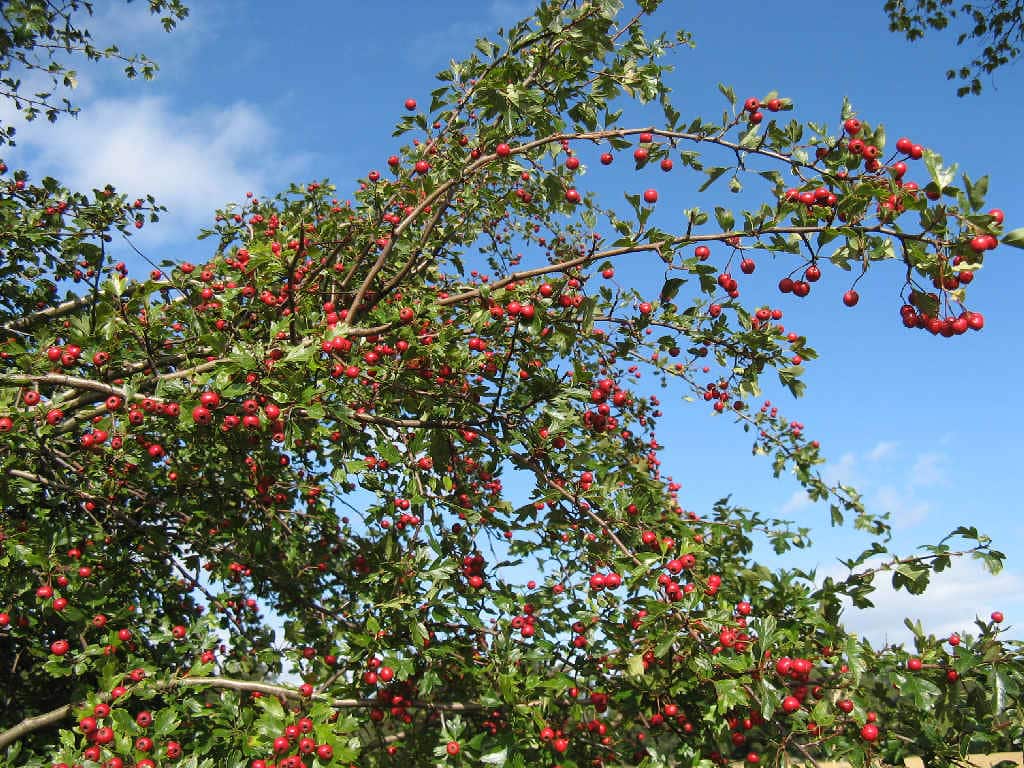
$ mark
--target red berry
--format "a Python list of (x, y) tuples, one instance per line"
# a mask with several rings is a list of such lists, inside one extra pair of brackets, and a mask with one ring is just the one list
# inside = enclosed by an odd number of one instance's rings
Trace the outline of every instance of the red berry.
[(65, 655), (71, 649), (67, 640), (57, 640), (50, 645), (50, 649), (53, 654), (59, 656)]
[(648, 189), (644, 191), (643, 196), (644, 201), (650, 204), (656, 203), (658, 199), (658, 192), (654, 189)]
[(990, 616), (991, 620), (996, 623), (1001, 623), (1004, 619), (1004, 614), (1000, 611), (993, 611)]
[(446, 750), (447, 754), (453, 756), (459, 754), (460, 750), (460, 746), (458, 742), (454, 741), (449, 741), (446, 746)]
[(417, 104), (416, 99), (409, 98), (404, 103), (405, 108), (410, 111), (416, 110)]
[(843, 298), (843, 302), (846, 306), (851, 307), (855, 306), (859, 301), (859, 295), (856, 291), (851, 289), (844, 293)]
[(862, 727), (860, 733), (863, 740), (868, 742), (872, 742), (876, 741), (879, 735), (879, 730), (877, 726), (869, 722)]

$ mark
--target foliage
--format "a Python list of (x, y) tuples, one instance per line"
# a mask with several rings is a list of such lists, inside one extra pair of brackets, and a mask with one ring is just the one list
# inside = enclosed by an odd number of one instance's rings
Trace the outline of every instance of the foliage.
[[(657, 2), (625, 17), (615, 1), (542, 4), (535, 14), (443, 72), (426, 111), (411, 102), (396, 131), (407, 143), (346, 202), (323, 180), (223, 209), (190, 261), (163, 264), (145, 279), (130, 281), (105, 244), (159, 218), (159, 203), (106, 188), (84, 195), (4, 168), (0, 224), (7, 263), (0, 298), (0, 747), (5, 765), (286, 766), (317, 764), (667, 765), (773, 761), (779, 756), (894, 762), (911, 753), (944, 765), (1021, 739), (1021, 644), (1003, 639), (1000, 615), (946, 642), (914, 626), (915, 647), (874, 648), (843, 628), (844, 604), (868, 605), (876, 577), (917, 594), (956, 557), (978, 557), (996, 571), (1004, 558), (984, 535), (966, 526), (911, 556), (890, 551), (887, 521), (865, 510), (854, 490), (821, 479), (818, 445), (758, 395), (765, 374), (800, 394), (802, 362), (816, 357), (805, 338), (781, 329), (779, 308), (744, 306), (739, 281), (767, 255), (784, 268), (783, 291), (805, 296), (822, 268), (864, 272), (884, 261), (902, 261), (904, 325), (948, 337), (982, 327), (982, 315), (963, 309), (966, 288), (991, 247), (1024, 241), (983, 205), (987, 180), (971, 181), (905, 138), (887, 153), (885, 131), (842, 105), (840, 129), (785, 118), (796, 106), (774, 93), (730, 104), (720, 121), (681, 116), (664, 84), (665, 58), (687, 35), (650, 37), (642, 24)], [(807, 528), (721, 502), (704, 514), (684, 509), (679, 485), (660, 470), (659, 396), (640, 389), (647, 379), (739, 423), (779, 474), (792, 471), (839, 524), (867, 531), (873, 544), (848, 559), (845, 579), (763, 565), (765, 544), (781, 553), (811, 544)], [(623, 149), (640, 165), (680, 166), (708, 188), (762, 185), (765, 203), (748, 210), (689, 208), (675, 233), (654, 227), (657, 194), (630, 195), (617, 211), (586, 190), (585, 167), (623, 161)], [(614, 278), (615, 263), (644, 259), (665, 271), (660, 296), (646, 298)], [(661, 112), (659, 128), (621, 125), (619, 109), (628, 98)], [(917, 157), (929, 179), (919, 187), (905, 176)]]
[(981, 75), (989, 74), (1019, 58), (1024, 34), (1024, 4), (1019, 0), (997, 0), (983, 4), (953, 0), (885, 0), (885, 10), (889, 17), (890, 31), (903, 33), (910, 41), (919, 39), (931, 30), (943, 30), (950, 26), (957, 31), (956, 44), (960, 46), (969, 43), (979, 46), (969, 62), (946, 72), (947, 79), (964, 81), (957, 88), (957, 96), (978, 95), (982, 91)]
[[(73, 89), (77, 84), (77, 72), (61, 60), (63, 56), (81, 56), (89, 60), (116, 59), (123, 63), (125, 76), (132, 79), (140, 75), (149, 81), (157, 71), (156, 63), (141, 54), (125, 56), (116, 45), (98, 47), (80, 19), (92, 16), (94, 3), (88, 0), (5, 0), (0, 7), (0, 96), (10, 100), (26, 120), (33, 120), (43, 113), (52, 123), (61, 114), (75, 115), (78, 110), (66, 96), (58, 99), (55, 95), (60, 88)], [(162, 14), (161, 23), (168, 32), (188, 16), (188, 9), (178, 0), (147, 0), (151, 14)], [(0, 144), (14, 144), (15, 127), (0, 123)], [(31, 94), (24, 92), (28, 88), (40, 88)]]

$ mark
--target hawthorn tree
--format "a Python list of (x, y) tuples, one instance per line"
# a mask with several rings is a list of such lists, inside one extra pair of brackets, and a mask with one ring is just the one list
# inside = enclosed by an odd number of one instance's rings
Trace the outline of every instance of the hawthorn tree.
[(1024, 2), (1020, 0), (996, 0), (983, 4), (953, 0), (886, 0), (884, 9), (889, 19), (889, 31), (901, 33), (912, 42), (934, 32), (950, 28), (956, 32), (956, 46), (973, 45), (977, 48), (969, 61), (958, 67), (947, 70), (945, 79), (962, 81), (957, 86), (957, 96), (978, 95), (982, 90), (981, 75), (990, 75), (998, 69), (1019, 59), (1024, 38)]
[[(735, 99), (720, 121), (680, 113), (664, 83), (665, 57), (688, 36), (650, 36), (643, 25), (659, 3), (646, 0), (630, 12), (608, 1), (549, 3), (441, 74), (427, 106), (410, 99), (396, 132), (406, 143), (364, 177), (351, 201), (320, 180), (222, 209), (189, 260), (164, 264), (139, 280), (110, 255), (112, 242), (159, 218), (159, 203), (104, 187), (82, 194), (4, 167), (0, 219), (5, 261), (0, 298), (0, 762), (13, 766), (161, 766), (462, 765), (701, 765), (835, 759), (861, 764), (918, 754), (939, 765), (1020, 742), (1022, 645), (1002, 637), (1003, 615), (979, 618), (973, 631), (939, 639), (916, 625), (914, 647), (873, 647), (843, 627), (845, 605), (867, 605), (876, 575), (917, 594), (956, 557), (979, 557), (994, 571), (1004, 559), (984, 535), (966, 525), (910, 555), (889, 551), (887, 521), (864, 508), (854, 489), (822, 480), (818, 445), (758, 395), (765, 374), (799, 394), (808, 340), (781, 327), (782, 308), (744, 304), (742, 279), (757, 267), (778, 269), (782, 302), (806, 296), (824, 271), (893, 267), (902, 285), (901, 325), (940, 338), (981, 330), (983, 315), (965, 308), (965, 291), (990, 249), (1024, 242), (984, 200), (986, 180), (957, 179), (936, 154), (902, 137), (888, 150), (884, 128), (842, 104), (838, 127), (788, 118), (797, 105), (774, 93)], [(659, 396), (648, 391), (651, 380), (739, 424), (778, 473), (792, 472), (838, 524), (871, 533), (872, 545), (849, 556), (845, 579), (766, 567), (759, 553), (808, 546), (808, 529), (728, 504), (690, 512), (660, 463)], [(630, 196), (619, 210), (595, 196), (581, 171), (630, 162), (703, 180), (701, 191), (758, 184), (764, 202), (741, 212), (711, 203), (688, 208), (677, 231), (656, 227), (657, 189)], [(624, 257), (665, 271), (659, 296), (645, 297), (614, 278)], [(631, 98), (652, 117), (648, 125), (623, 125), (620, 110)]]

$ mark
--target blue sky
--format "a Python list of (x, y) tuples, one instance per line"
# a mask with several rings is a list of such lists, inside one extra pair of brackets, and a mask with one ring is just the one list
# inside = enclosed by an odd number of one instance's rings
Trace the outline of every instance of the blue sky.
[[(151, 258), (206, 259), (208, 246), (193, 239), (218, 206), (252, 191), (264, 196), (292, 182), (329, 177), (339, 185), (339, 196), (371, 168), (383, 168), (396, 145), (390, 134), (408, 96), (427, 104), (434, 72), (469, 53), (475, 39), (530, 12), (531, 4), (517, 0), (352, 3), (293, 0), (286, 9), (268, 0), (194, 2), (192, 18), (166, 36), (141, 4), (108, 3), (92, 25), (99, 43), (115, 40), (126, 50), (144, 50), (162, 65), (155, 83), (123, 82), (114, 65), (81, 65), (80, 118), (21, 127), (18, 147), (5, 152), (7, 163), (87, 189), (110, 181), (129, 194), (152, 192), (171, 209), (163, 222), (142, 232), (136, 242)], [(900, 616), (909, 612), (943, 633), (999, 607), (1011, 622), (1024, 614), (1024, 561), (1014, 547), (1024, 534), (1015, 482), (1024, 425), (1016, 286), (1024, 284), (1024, 253), (1004, 246), (994, 251), (970, 289), (970, 306), (986, 315), (985, 331), (949, 340), (902, 329), (898, 316), (899, 266), (882, 264), (857, 285), (863, 300), (854, 311), (840, 305), (849, 275), (830, 269), (804, 302), (778, 295), (773, 283), (793, 266), (764, 264), (744, 286), (744, 295), (784, 309), (786, 326), (807, 335), (822, 357), (807, 368), (808, 394), (798, 402), (771, 392), (783, 411), (807, 425), (807, 435), (820, 439), (830, 461), (827, 476), (860, 486), (873, 510), (892, 512), (901, 549), (936, 540), (961, 522), (979, 526), (1010, 556), (1007, 572), (992, 580), (971, 565), (957, 567), (926, 602), (883, 595), (879, 611), (854, 623), (874, 637), (899, 635)], [(990, 203), (1004, 209), (1009, 227), (1024, 226), (1024, 159), (1014, 146), (1024, 120), (1024, 64), (1004, 69), (987, 82), (984, 96), (959, 100), (942, 73), (965, 57), (945, 35), (912, 45), (887, 31), (880, 0), (807, 3), (780, 0), (771, 4), (721, 3), (709, 14), (693, 3), (669, 2), (654, 25), (691, 30), (698, 46), (676, 52), (671, 83), (683, 115), (718, 116), (726, 105), (715, 84), (731, 83), (741, 98), (776, 90), (796, 102), (794, 117), (836, 125), (841, 98), (848, 96), (865, 121), (885, 123), (891, 140), (905, 134), (976, 176), (990, 173)], [(827, 531), (827, 510), (807, 504), (795, 481), (772, 479), (767, 460), (752, 458), (746, 436), (701, 407), (672, 404), (662, 424), (663, 467), (683, 483), (684, 506), (700, 512), (731, 491), (734, 502), (814, 526), (820, 547), (792, 562), (831, 570), (838, 554), (850, 554), (853, 533)], [(672, 213), (697, 203), (706, 209), (731, 202), (724, 186), (696, 199), (692, 178), (621, 168), (598, 179), (596, 158), (584, 157), (596, 169), (586, 183), (609, 200), (656, 185), (662, 194), (657, 213), (669, 226)], [(649, 269), (620, 264), (617, 277), (643, 285)]]

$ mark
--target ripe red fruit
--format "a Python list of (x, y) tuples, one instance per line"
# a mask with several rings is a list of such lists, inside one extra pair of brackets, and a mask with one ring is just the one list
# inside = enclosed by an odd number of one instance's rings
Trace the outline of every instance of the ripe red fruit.
[(458, 742), (454, 741), (449, 741), (446, 746), (446, 750), (447, 754), (453, 756), (459, 754), (460, 750), (460, 746)]
[(506, 143), (499, 143), (495, 149), (495, 153), (500, 157), (508, 157), (511, 153), (511, 147)]
[(663, 158), (660, 163), (660, 167), (662, 171), (667, 172), (671, 171), (673, 169), (674, 165), (673, 161), (669, 158)]
[(565, 193), (565, 198), (569, 203), (578, 204), (581, 200), (581, 196), (579, 192), (573, 188), (569, 188)]
[(644, 201), (650, 204), (656, 203), (658, 199), (658, 192), (654, 189), (648, 189), (644, 191), (643, 196)]
[(700, 245), (695, 248), (694, 254), (697, 258), (703, 261), (709, 258), (711, 253), (709, 247), (705, 245)]
[(633, 155), (635, 162), (639, 165), (644, 163), (648, 160), (649, 154), (648, 149), (641, 147), (634, 150)]
[(844, 123), (844, 129), (848, 134), (852, 136), (860, 133), (862, 126), (861, 122), (855, 118), (849, 118)]
[(844, 293), (843, 298), (843, 302), (846, 306), (851, 307), (855, 306), (859, 301), (859, 295), (856, 291), (851, 289)]
[(153, 719), (150, 711), (142, 710), (136, 716), (136, 722), (140, 727), (145, 728), (152, 724)]
[(415, 172), (421, 175), (425, 174), (429, 171), (430, 167), (429, 163), (424, 160), (420, 160), (415, 163), (414, 168)]
[(741, 260), (740, 267), (741, 271), (745, 274), (751, 274), (756, 270), (756, 263), (752, 259), (746, 258)]
[(166, 757), (173, 760), (179, 758), (182, 754), (181, 745), (175, 741), (170, 741), (166, 744), (165, 751)]
[(854, 707), (853, 701), (846, 699), (842, 699), (837, 702), (837, 707), (842, 711), (847, 714), (853, 711)]
[(613, 161), (613, 155), (610, 153), (603, 153), (600, 157), (601, 164), (606, 165), (610, 165)]
[(860, 731), (861, 737), (864, 741), (871, 742), (876, 741), (879, 735), (879, 730), (877, 726), (871, 723), (868, 723), (863, 726)]
[(913, 142), (909, 138), (901, 137), (896, 141), (896, 150), (904, 154), (910, 154), (913, 147)]
[(749, 97), (744, 103), (744, 109), (747, 111), (752, 113), (757, 111), (760, 107), (760, 103), (759, 99), (753, 97)]
[(652, 133), (648, 132), (643, 132), (639, 134), (638, 138), (641, 143), (651, 143), (654, 138)]
[(416, 110), (417, 104), (416, 99), (409, 98), (404, 103), (405, 108), (410, 111)]
[(308, 683), (304, 683), (299, 686), (299, 694), (305, 697), (310, 697), (313, 693), (313, 686)]
[(988, 211), (988, 215), (992, 217), (996, 224), (1002, 224), (1004, 220), (1004, 213), (1001, 209), (995, 208)]
[(907, 666), (908, 670), (913, 671), (919, 671), (923, 668), (923, 663), (921, 659), (917, 657), (911, 657), (907, 662)]
[(804, 273), (804, 277), (807, 282), (815, 282), (819, 280), (821, 276), (821, 270), (817, 265), (813, 264), (808, 266)]
[(562, 737), (558, 737), (560, 738), (555, 738), (552, 742), (552, 747), (556, 752), (563, 753), (567, 750), (568, 746), (568, 740)]
[(69, 652), (70, 646), (67, 640), (56, 640), (50, 646), (50, 651), (55, 655), (62, 656)]
[(23, 393), (23, 401), (28, 406), (35, 406), (40, 400), (40, 396), (38, 391), (32, 390), (28, 390)]
[(781, 708), (785, 713), (790, 714), (800, 709), (800, 700), (793, 696), (786, 696), (781, 703)]
[(192, 417), (195, 423), (202, 425), (209, 425), (212, 421), (212, 412), (207, 408), (201, 405), (192, 409)]
[(575, 170), (579, 168), (580, 162), (577, 157), (573, 156), (568, 158), (565, 163), (566, 168), (570, 170)]
[(323, 761), (329, 761), (333, 759), (333, 749), (331, 745), (327, 744), (321, 744), (316, 748), (317, 757)]
[(1004, 619), (1004, 614), (1000, 611), (993, 611), (990, 616), (991, 620), (996, 623), (1001, 623)]
[(215, 408), (219, 406), (220, 402), (220, 397), (218, 393), (213, 391), (205, 391), (199, 395), (200, 404), (208, 408)]
[(110, 743), (114, 738), (114, 732), (112, 728), (108, 727), (101, 727), (95, 732), (93, 741), (94, 740), (97, 745), (105, 745)]
[(638, 308), (640, 313), (644, 315), (650, 314), (653, 308), (649, 302), (641, 302)]
[(79, 722), (79, 728), (83, 733), (88, 734), (94, 732), (98, 726), (95, 718), (90, 716), (82, 718)]

